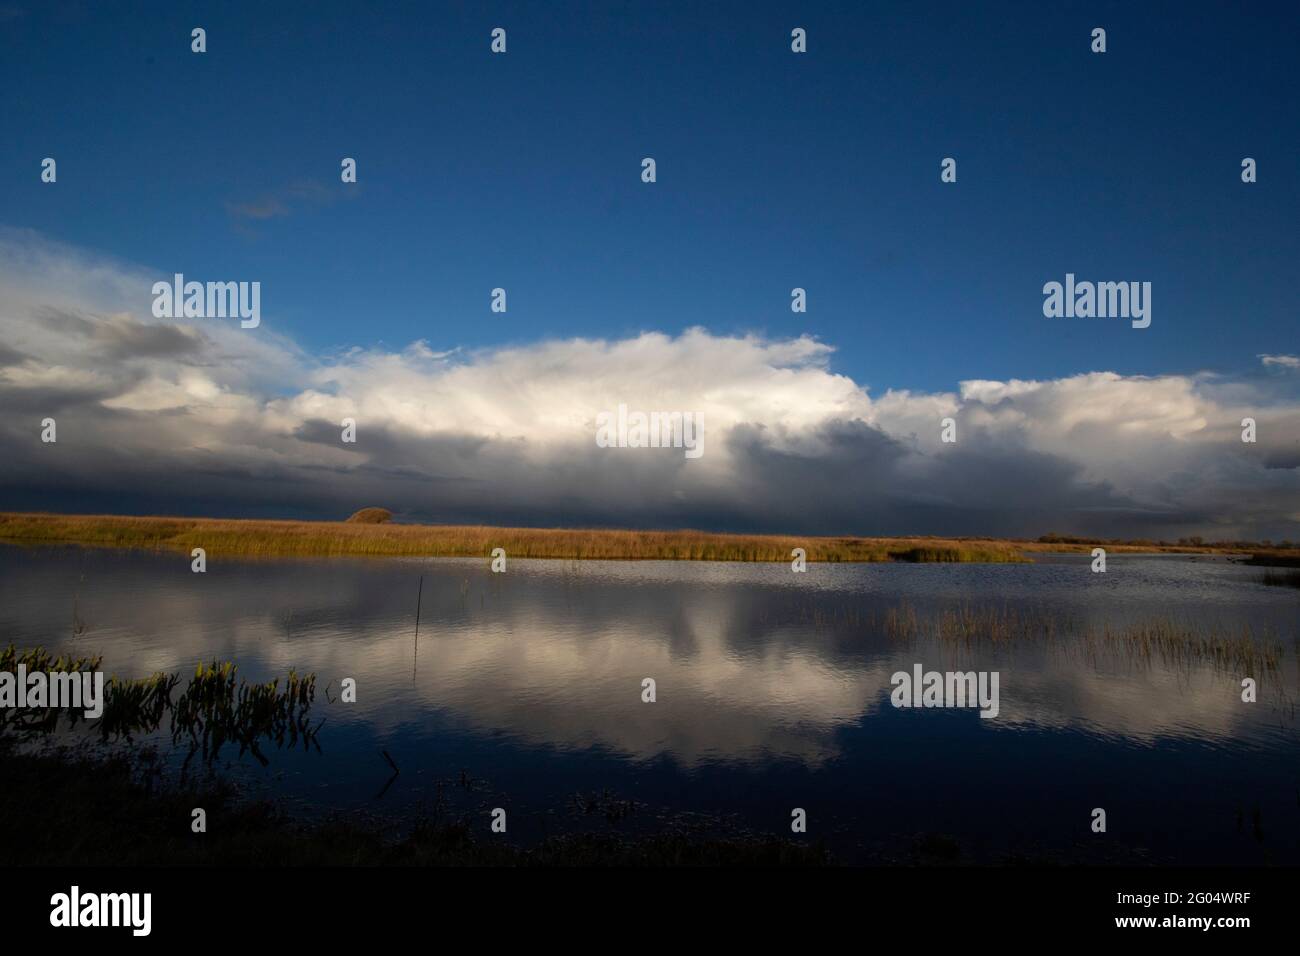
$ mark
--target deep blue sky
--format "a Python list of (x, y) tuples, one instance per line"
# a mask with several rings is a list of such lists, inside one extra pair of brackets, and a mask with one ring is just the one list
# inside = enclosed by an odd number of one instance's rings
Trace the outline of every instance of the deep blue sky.
[[(306, 4), (52, 4), (7, 0), (0, 7), (0, 222), (196, 280), (261, 280), (263, 323), (316, 350), (427, 341), (436, 349), (705, 326), (716, 333), (811, 334), (839, 348), (832, 367), (873, 388), (951, 389), (962, 378), (1054, 377), (1092, 369), (1145, 374), (1258, 368), (1256, 353), (1296, 350), (1296, 263), (1300, 261), (1300, 135), (1296, 59), (1300, 4), (1172, 3), (664, 3)], [(1070, 270), (1083, 279), (1152, 281), (1153, 326), (1140, 332), (1121, 321), (1045, 320), (1040, 287)], [(278, 206), (285, 214), (258, 220), (231, 213), (242, 204)], [(339, 182), (341, 157), (358, 159), (359, 185)], [(57, 187), (38, 182), (42, 157), (58, 159)], [(508, 289), (509, 313), (489, 313), (489, 289)], [(490, 55), (489, 30), (507, 28), (509, 53)], [(809, 313), (790, 313), (790, 287), (808, 289)], [(1260, 182), (1240, 183), (1241, 157), (1258, 159)], [(942, 157), (958, 159), (958, 184), (939, 183)], [(808, 29), (809, 53), (789, 52), (792, 27)], [(208, 29), (208, 53), (190, 53), (191, 27)], [(659, 182), (640, 183), (641, 157), (657, 158)], [(1108, 53), (1089, 52), (1092, 27), (1108, 29)]]

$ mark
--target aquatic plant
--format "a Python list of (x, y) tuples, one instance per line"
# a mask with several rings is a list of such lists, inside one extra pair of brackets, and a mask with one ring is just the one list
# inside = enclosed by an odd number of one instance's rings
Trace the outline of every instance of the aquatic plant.
[(263, 684), (236, 683), (237, 665), (233, 662), (199, 664), (187, 688), (172, 708), (172, 739), (175, 744), (188, 737), (190, 748), (188, 760), (201, 751), (205, 760), (214, 760), (227, 743), (237, 743), (241, 755), (250, 751), (264, 766), (269, 762), (259, 747), (262, 741), (273, 741), (279, 747), (301, 743), (306, 747), (318, 746), (317, 733), (320, 725), (311, 727), (309, 711), (315, 692), (315, 674), (301, 677), (291, 669), (281, 691), (278, 678)]
[(1210, 623), (1185, 623), (1166, 618), (1153, 618), (1125, 625), (1105, 624), (1098, 628), (1085, 626), (1072, 616), (1041, 608), (964, 604), (922, 616), (905, 603), (887, 610), (882, 621), (883, 632), (892, 640), (909, 642), (928, 637), (965, 648), (1014, 643), (1034, 643), (1079, 652), (1093, 659), (1103, 653), (1146, 664), (1158, 659), (1167, 666), (1206, 665), (1240, 674), (1275, 672), (1281, 667), (1285, 648), (1271, 633), (1255, 634), (1248, 624), (1229, 630)]
[(108, 681), (104, 712), (98, 728), (102, 738), (132, 740), (135, 734), (149, 734), (158, 729), (171, 707), (171, 693), (180, 681), (179, 676), (158, 672), (146, 678), (125, 679), (114, 676)]
[(898, 607), (890, 608), (886, 613), (884, 625), (886, 632), (891, 639), (903, 641), (910, 641), (916, 638), (919, 633), (919, 625), (917, 615), (914, 609), (909, 605), (904, 604)]
[(1184, 666), (1207, 664), (1216, 668), (1244, 674), (1275, 672), (1279, 669), (1284, 651), (1280, 643), (1267, 637), (1257, 639), (1248, 625), (1243, 625), (1235, 632), (1212, 629), (1200, 630), (1168, 620), (1152, 620), (1118, 630), (1106, 625), (1099, 634), (1089, 634), (1088, 640), (1137, 660), (1149, 662), (1158, 656), (1163, 664)]

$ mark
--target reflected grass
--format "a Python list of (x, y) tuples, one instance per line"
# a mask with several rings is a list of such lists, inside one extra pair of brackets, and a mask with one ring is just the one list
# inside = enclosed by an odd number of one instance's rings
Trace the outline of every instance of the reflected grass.
[(923, 615), (906, 603), (885, 610), (880, 628), (891, 640), (906, 642), (928, 639), (968, 649), (983, 646), (1028, 644), (1077, 650), (1094, 657), (1103, 654), (1145, 664), (1156, 662), (1173, 667), (1209, 666), (1219, 670), (1246, 674), (1279, 672), (1285, 657), (1285, 646), (1268, 630), (1258, 634), (1249, 624), (1228, 628), (1209, 623), (1195, 624), (1157, 617), (1123, 625), (1109, 623), (1099, 626), (1086, 626), (1073, 617), (1042, 609), (970, 604)]
[[(170, 734), (174, 744), (189, 746), (185, 766), (198, 754), (207, 762), (214, 762), (227, 744), (237, 746), (241, 755), (249, 752), (264, 766), (269, 762), (262, 750), (263, 745), (315, 747), (319, 751), (318, 735), (321, 724), (311, 725), (310, 712), (315, 693), (316, 674), (301, 676), (291, 669), (282, 686), (280, 677), (265, 683), (250, 683), (237, 677), (236, 663), (200, 662), (181, 696), (172, 699), (181, 677), (159, 672), (144, 678), (126, 679), (114, 675), (105, 684), (105, 707), (96, 727), (102, 742), (133, 741), (135, 737), (153, 734), (170, 718)], [(29, 738), (74, 726), (85, 717), (82, 708), (0, 708), (0, 738)], [(16, 673), (18, 664), (25, 665), (27, 672), (92, 672), (99, 669), (101, 658), (53, 654), (41, 647), (20, 651), (12, 644), (0, 651), (0, 671)]]

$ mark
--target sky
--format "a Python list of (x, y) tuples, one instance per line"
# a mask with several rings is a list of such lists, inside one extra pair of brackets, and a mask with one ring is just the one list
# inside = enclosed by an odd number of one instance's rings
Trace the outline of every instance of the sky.
[[(0, 406), (8, 455), (0, 465), (0, 508), (337, 518), (365, 505), (386, 505), (408, 520), (691, 527), (829, 533), (1300, 537), (1300, 323), (1294, 289), (1300, 250), (1300, 82), (1295, 4), (1163, 3), (485, 3), (69, 4), (0, 0)], [(596, 448), (593, 421), (616, 405), (702, 414), (708, 451), (693, 461), (670, 449)], [(261, 324), (153, 316), (151, 285), (178, 272), (190, 280), (260, 282)], [(1086, 280), (1150, 282), (1151, 322), (1043, 316), (1043, 286), (1070, 273)], [(342, 445), (338, 422), (355, 416), (359, 441)], [(1244, 416), (1258, 421), (1257, 443), (1239, 440)], [(57, 443), (39, 441), (44, 417), (58, 421)], [(340, 181), (342, 158), (356, 159), (357, 182)], [(506, 29), (506, 53), (491, 53), (492, 28)], [(791, 52), (793, 28), (807, 30), (807, 53)], [(191, 52), (192, 28), (206, 29), (207, 52)], [(1257, 160), (1257, 182), (1242, 183), (1242, 158)], [(956, 422), (956, 443), (940, 442), (941, 418)], [(57, 159), (57, 182), (41, 181), (43, 158)], [(943, 158), (956, 159), (957, 182), (940, 181)], [(506, 289), (507, 311), (490, 311), (492, 289)], [(793, 288), (806, 289), (807, 312), (791, 311)], [(1106, 29), (1106, 52), (1091, 52), (1093, 28)], [(656, 182), (642, 182), (642, 158), (655, 158)]]

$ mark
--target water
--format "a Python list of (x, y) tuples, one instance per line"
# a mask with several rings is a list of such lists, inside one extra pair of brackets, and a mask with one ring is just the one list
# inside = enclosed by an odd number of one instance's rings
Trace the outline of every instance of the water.
[[(319, 675), (315, 716), (325, 718), (320, 753), (269, 749), (269, 765), (224, 753), (219, 769), (301, 815), (357, 814), (402, 824), (436, 807), (486, 823), (491, 807), (507, 808), (510, 839), (524, 844), (549, 834), (607, 830), (631, 835), (675, 827), (710, 833), (788, 834), (792, 808), (807, 810), (810, 833), (846, 861), (915, 859), (919, 848), (949, 859), (992, 861), (1009, 858), (1198, 863), (1300, 862), (1300, 775), (1295, 644), (1300, 591), (1259, 584), (1260, 571), (1221, 558), (1111, 555), (1107, 574), (1091, 574), (1087, 557), (1042, 557), (1031, 565), (814, 565), (798, 576), (786, 565), (661, 562), (510, 561), (507, 574), (490, 574), (485, 561), (449, 559), (210, 560), (206, 574), (193, 574), (186, 555), (0, 546), (0, 641), (101, 654), (109, 674), (192, 673), (197, 660), (234, 659), (249, 680), (312, 671)], [(1088, 652), (1076, 636), (966, 646), (924, 635), (909, 640), (885, 626), (890, 610), (909, 609), (922, 618), (965, 606), (1049, 617), (1078, 631), (1166, 618), (1212, 632), (1243, 629), (1283, 647), (1279, 670), (1251, 675), (1201, 661), (1142, 660), (1121, 652)], [(919, 662), (928, 669), (998, 670), (1001, 714), (983, 721), (973, 709), (894, 709), (890, 676)], [(1259, 680), (1259, 703), (1240, 701), (1245, 675)], [(357, 680), (357, 703), (338, 702), (343, 677)], [(1091, 833), (1091, 810), (1106, 809), (1108, 833)], [(645, 677), (657, 681), (657, 702), (641, 701)], [(419, 577), (424, 578), (418, 645), (414, 636)], [(72, 640), (74, 607), (86, 630)], [(401, 767), (395, 779), (382, 750)]]

